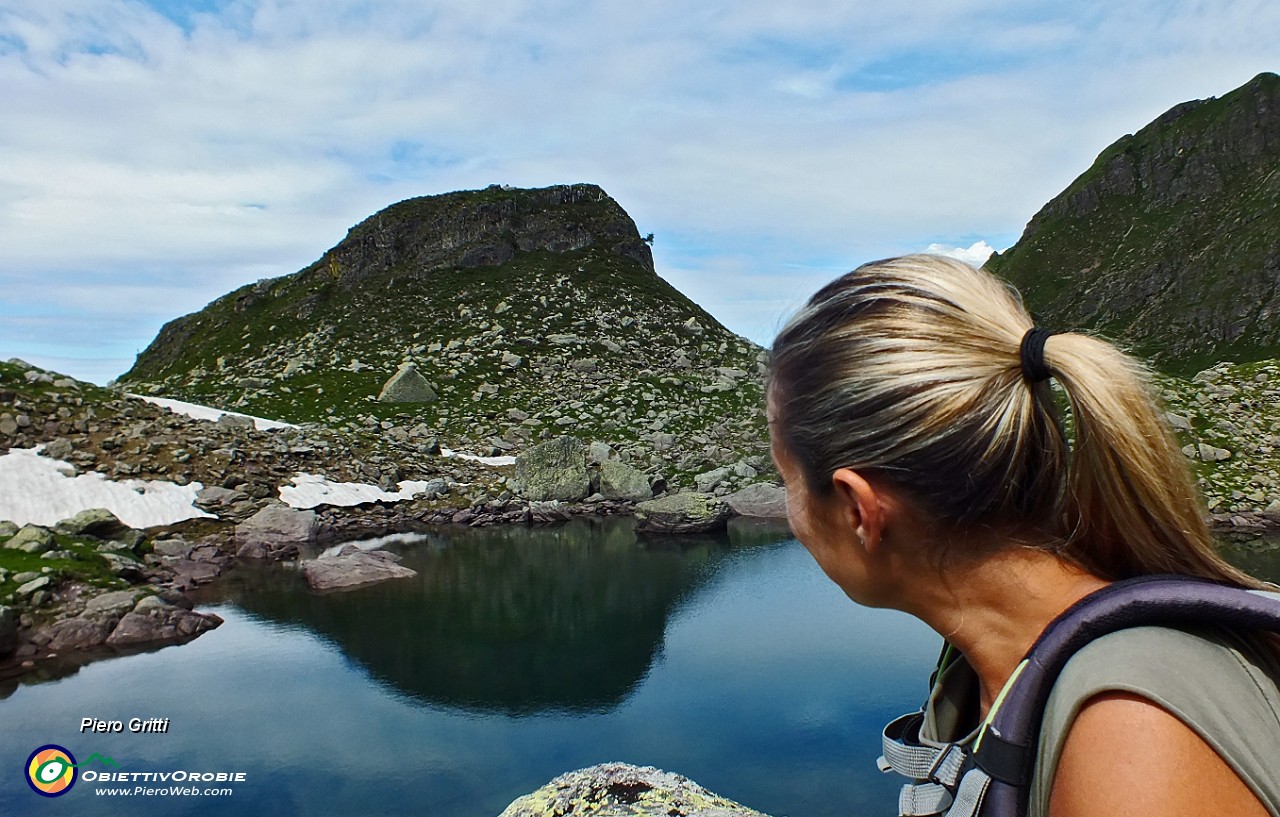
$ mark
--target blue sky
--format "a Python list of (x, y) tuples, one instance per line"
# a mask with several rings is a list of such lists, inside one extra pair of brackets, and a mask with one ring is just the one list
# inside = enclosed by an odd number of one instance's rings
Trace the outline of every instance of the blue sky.
[(188, 0), (0, 0), (0, 358), (15, 357), (99, 383), (121, 373), (164, 323), (246, 282), (296, 271), (315, 259), (365, 216), (406, 197), (501, 184), (532, 186), (584, 181), (603, 185), (655, 240), (657, 271), (735, 331), (764, 344), (786, 314), (829, 278), (866, 260), (910, 251), (1011, 245), (1035, 211), (1087, 167), (1102, 148), (1181, 101), (1224, 94), (1264, 70), (1280, 70), (1280, 5), (1273, 2), (922, 0), (909, 4), (844, 0), (651, 0), (643, 4), (584, 0)]

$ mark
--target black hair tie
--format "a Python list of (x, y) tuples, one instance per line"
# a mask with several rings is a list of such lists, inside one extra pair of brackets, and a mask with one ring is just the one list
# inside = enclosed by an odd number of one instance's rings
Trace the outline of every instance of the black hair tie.
[(1023, 336), (1020, 346), (1020, 355), (1023, 377), (1033, 384), (1049, 379), (1052, 373), (1045, 363), (1044, 356), (1045, 341), (1055, 332), (1037, 327), (1032, 327)]

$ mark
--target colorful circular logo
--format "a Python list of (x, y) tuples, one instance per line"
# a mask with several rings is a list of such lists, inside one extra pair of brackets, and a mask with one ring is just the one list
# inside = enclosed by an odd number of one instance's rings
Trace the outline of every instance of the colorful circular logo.
[(50, 744), (38, 748), (29, 757), (26, 769), (27, 782), (36, 793), (48, 797), (58, 797), (71, 789), (77, 778), (78, 772), (75, 766), (75, 759), (69, 750), (57, 745)]

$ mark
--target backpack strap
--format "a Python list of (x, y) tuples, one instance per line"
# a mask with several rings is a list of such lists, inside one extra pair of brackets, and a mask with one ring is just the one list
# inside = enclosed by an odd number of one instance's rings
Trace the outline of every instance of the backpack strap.
[(1246, 590), (1186, 576), (1145, 576), (1116, 582), (1082, 599), (1049, 624), (1010, 679), (974, 743), (974, 763), (992, 778), (982, 814), (986, 817), (1018, 817), (1026, 815), (1041, 723), (1050, 693), (1066, 662), (1082, 647), (1101, 636), (1130, 627), (1154, 625), (1215, 624), (1234, 628), (1255, 629), (1280, 633), (1280, 593)]
[[(882, 734), (883, 756), (877, 761), (882, 771), (896, 771), (914, 782), (903, 787), (899, 800), (899, 813), (905, 817), (945, 814), (950, 817), (1022, 817), (1026, 814), (1043, 716), (1052, 687), (1070, 657), (1094, 639), (1125, 628), (1152, 625), (1212, 624), (1280, 633), (1280, 592), (1251, 591), (1186, 576), (1145, 576), (1116, 582), (1080, 600), (1050, 623), (1009, 678), (972, 742), (946, 744), (923, 742), (918, 734), (925, 715), (921, 710), (891, 721)], [(950, 658), (945, 647), (935, 679)]]

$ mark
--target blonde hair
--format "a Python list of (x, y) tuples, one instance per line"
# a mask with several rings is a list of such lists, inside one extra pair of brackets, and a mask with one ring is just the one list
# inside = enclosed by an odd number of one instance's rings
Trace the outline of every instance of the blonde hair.
[(984, 526), (1030, 533), (1068, 560), (1108, 580), (1161, 572), (1194, 575), (1249, 587), (1263, 584), (1226, 563), (1215, 550), (1189, 469), (1155, 400), (1145, 367), (1105, 341), (1079, 333), (1053, 334), (1044, 346), (1044, 363), (1065, 394), (1074, 422), (1074, 444), (1067, 442), (1048, 382), (1031, 383), (1023, 374), (1019, 345), (1033, 323), (1016, 291), (985, 272), (942, 256), (914, 255), (866, 264), (824, 287), (783, 327), (772, 347), (768, 391), (773, 407), (775, 436), (800, 465), (808, 489), (820, 495), (831, 491), (831, 474), (841, 466), (874, 474), (903, 490), (940, 523), (962, 529)]

